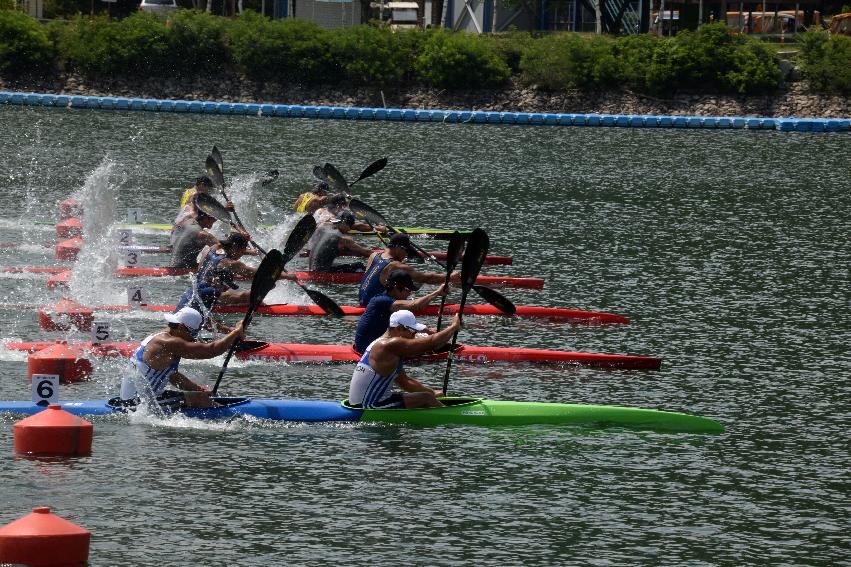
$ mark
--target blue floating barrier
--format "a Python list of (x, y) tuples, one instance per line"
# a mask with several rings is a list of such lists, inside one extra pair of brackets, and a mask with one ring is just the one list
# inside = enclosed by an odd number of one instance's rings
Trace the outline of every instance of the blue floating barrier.
[(414, 111), (415, 117), (415, 121), (423, 122), (431, 121), (431, 111), (427, 110), (418, 109)]
[(388, 112), (386, 108), (375, 108), (374, 111), (373, 116), (375, 120), (386, 120), (388, 116)]
[(173, 110), (175, 112), (189, 112), (190, 108), (190, 101), (178, 100), (174, 101)]
[(130, 99), (130, 109), (136, 111), (144, 110), (145, 100), (136, 98), (138, 99)]
[(503, 120), (502, 113), (493, 111), (486, 111), (482, 114), (484, 114), (484, 122), (491, 124), (502, 124)]
[(231, 103), (231, 114), (242, 115), (246, 114), (246, 105), (243, 103)]
[[(54, 106), (55, 104), (56, 96), (51, 94), (48, 94), (43, 96), (42, 100), (42, 104), (45, 106)], [(2, 103), (2, 99), (0, 99), (0, 103)]]
[(648, 128), (657, 128), (659, 125), (659, 121), (660, 117), (653, 115), (646, 115), (642, 117), (643, 127)]
[(332, 115), (332, 109), (329, 107), (317, 107), (317, 116), (320, 118), (330, 118)]
[(218, 103), (209, 101), (201, 102), (200, 112), (207, 114), (208, 113), (217, 113)]
[(24, 104), (31, 105), (42, 105), (41, 95), (34, 93), (25, 93), (23, 96), (22, 101)]
[(401, 109), (387, 109), (386, 119), (394, 121), (398, 121), (402, 120), (403, 115)]
[(24, 95), (21, 93), (13, 93), (10, 99), (10, 101), (14, 104), (19, 104), (17, 105), (23, 104), (24, 100)]
[(761, 121), (757, 118), (745, 118), (745, 127), (749, 129), (761, 129)]
[(146, 99), (144, 102), (143, 107), (145, 111), (159, 111), (159, 100), (155, 99)]
[(347, 119), (355, 120), (358, 116), (358, 109), (354, 107), (346, 107), (343, 111), (343, 117)]
[(572, 125), (577, 126), (588, 126), (588, 114), (571, 114), (572, 121)]
[(500, 112), (500, 119), (502, 124), (515, 124), (517, 121), (517, 113), (513, 112)]
[(567, 126), (572, 125), (573, 121), (572, 115), (560, 113), (555, 115), (556, 124), (562, 126)]
[(127, 110), (129, 109), (130, 103), (129, 99), (125, 98), (117, 98), (115, 104), (116, 108), (122, 110)]
[(100, 98), (98, 97), (88, 97), (86, 106), (91, 109), (105, 109), (112, 110), (113, 108), (113, 104), (111, 100), (108, 106), (104, 106)]
[(407, 121), (415, 121), (416, 119), (416, 111), (411, 109), (407, 109), (409, 110), (402, 110), (401, 112), (402, 116), (402, 120)]
[(356, 118), (359, 120), (373, 120), (375, 117), (375, 109), (371, 108), (355, 108), (356, 114)]
[(10, 101), (12, 94), (8, 92), (3, 91), (5, 92), (0, 92), (0, 104), (8, 104)]
[(614, 115), (614, 122), (615, 126), (622, 127), (628, 127), (630, 124), (630, 118), (625, 115)]
[[(85, 107), (87, 106), (87, 102), (89, 97), (77, 95), (71, 96), (71, 106), (76, 108)], [(105, 98), (111, 98), (110, 96)]]
[(841, 128), (841, 121), (834, 119), (827, 119), (826, 122), (825, 127), (827, 131), (832, 132), (839, 131)]
[(260, 111), (261, 115), (266, 116), (273, 116), (275, 109), (275, 105), (266, 103), (268, 104), (260, 104)]
[(543, 115), (540, 113), (532, 113), (530, 116), (530, 123), (535, 124), (543, 124)]
[(543, 115), (543, 123), (546, 125), (556, 125), (558, 124), (557, 115), (552, 113), (547, 113)]
[(688, 126), (688, 121), (686, 117), (682, 116), (676, 116), (672, 117), (672, 127), (679, 128), (684, 128)]
[(57, 95), (55, 99), (54, 104), (57, 106), (67, 107), (69, 105), (70, 101), (70, 97), (67, 95)]
[(304, 113), (305, 117), (310, 118), (321, 118), (320, 112), (323, 107), (315, 106), (304, 106)]
[(838, 119), (837, 122), (838, 122), (837, 127), (839, 131), (851, 131), (851, 119)]
[(526, 125), (530, 123), (530, 117), (529, 113), (520, 112), (515, 114), (515, 120), (517, 124)]
[(615, 116), (613, 115), (604, 115), (600, 117), (600, 122), (602, 126), (609, 127), (615, 126)]
[(644, 117), (637, 115), (628, 115), (627, 117), (628, 127), (639, 128), (644, 127)]
[(188, 111), (192, 113), (204, 113), (204, 103), (200, 101), (192, 101), (188, 103)]
[(730, 118), (726, 117), (719, 117), (717, 118), (716, 119), (716, 127), (719, 128), (730, 128), (732, 124), (732, 122)]
[(735, 117), (731, 119), (731, 127), (736, 129), (740, 129), (745, 128), (747, 123), (746, 119), (739, 117)]
[(476, 111), (472, 111), (469, 121), (473, 123), (485, 123), (487, 118), (485, 112)]
[(822, 132), (826, 130), (825, 126), (825, 122), (822, 120), (813, 120), (811, 126), (811, 131), (816, 132)]
[(173, 112), (175, 108), (175, 101), (164, 99), (159, 100), (159, 110), (165, 112)]
[(458, 122), (461, 123), (465, 123), (470, 121), (472, 116), (472, 112), (468, 111), (459, 111), (458, 116)]
[(301, 105), (288, 105), (288, 112), (290, 117), (305, 117), (305, 107)]
[(602, 125), (602, 116), (594, 114), (587, 114), (585, 120), (586, 125), (596, 127)]
[(258, 115), (260, 112), (261, 105), (256, 103), (246, 103), (245, 106), (244, 113), (248, 115)]
[(714, 117), (704, 117), (702, 123), (702, 127), (705, 128), (714, 129), (718, 127), (718, 118)]
[(686, 117), (686, 128), (702, 128), (703, 117)]
[(809, 131), (810, 127), (809, 122), (805, 120), (795, 119), (782, 119), (778, 121), (778, 129), (781, 131)]
[(290, 110), (289, 105), (276, 104), (271, 106), (270, 115), (278, 117), (285, 117), (289, 116)]

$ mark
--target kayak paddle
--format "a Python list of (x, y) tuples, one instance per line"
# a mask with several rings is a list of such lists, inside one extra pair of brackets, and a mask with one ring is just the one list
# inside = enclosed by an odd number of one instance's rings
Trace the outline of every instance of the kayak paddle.
[[(261, 181), (261, 186), (269, 185), (277, 179), (279, 175), (279, 171), (276, 169), (272, 169), (264, 175)], [(214, 145), (210, 154), (218, 165), (220, 171), (223, 173), (224, 171), (222, 155), (216, 146)]]
[[(468, 239), (467, 248), (462, 261), (461, 274), (461, 286), (462, 290), (459, 308), (459, 317), (463, 317), (463, 311), (467, 296), (478, 276), (489, 248), (489, 238), (486, 232), (480, 228), (475, 228)], [(446, 369), (444, 377), (443, 388), (444, 397), (447, 395), (448, 385), (453, 355), (457, 342), (458, 331), (453, 334), (451, 346), (448, 352)]]
[(360, 181), (371, 176), (380, 171), (387, 165), (388, 161), (386, 157), (375, 161), (366, 168), (355, 181), (349, 184), (349, 188), (353, 186)]
[[(212, 155), (207, 157), (206, 164), (206, 170), (213, 183), (218, 187), (226, 201), (231, 201), (231, 200), (225, 191), (225, 183), (221, 168)], [(235, 210), (232, 213), (234, 219), (240, 227), (244, 228), (243, 224)]]
[[(197, 193), (195, 199), (196, 207), (207, 215), (229, 224), (233, 227), (242, 228), (242, 224), (238, 225), (233, 221), (229, 211), (213, 197), (205, 193)], [(250, 240), (251, 244), (262, 254), (266, 255), (266, 251), (255, 242)]]
[[(249, 305), (242, 323), (243, 330), (247, 329), (255, 311), (268, 293), (274, 288), (277, 281), (284, 268), (283, 256), (279, 250), (272, 249), (265, 255), (258, 268), (251, 285)], [(215, 396), (230, 359), (241, 341), (238, 339), (233, 343), (228, 351), (221, 369), (210, 395)]]
[[(451, 275), (457, 265), (458, 258), (462, 249), (464, 242), (464, 238), (456, 231), (450, 238), (447, 255), (446, 271), (445, 286), (449, 286)], [(445, 294), (441, 299), (440, 309), (438, 313), (438, 317), (436, 329), (440, 331), (444, 308), (446, 301)]]
[[(516, 306), (506, 297), (494, 289), (479, 285), (473, 285), (472, 288), (482, 299), (494, 306), (504, 313), (512, 315), (516, 312)], [(389, 225), (384, 217), (374, 209), (365, 203), (357, 199), (352, 199), (349, 205), (350, 209), (359, 217), (364, 219), (370, 224), (383, 224), (391, 232), (401, 232)], [(442, 268), (447, 269), (445, 265), (412, 241), (411, 245), (418, 257), (423, 257), (427, 258)]]

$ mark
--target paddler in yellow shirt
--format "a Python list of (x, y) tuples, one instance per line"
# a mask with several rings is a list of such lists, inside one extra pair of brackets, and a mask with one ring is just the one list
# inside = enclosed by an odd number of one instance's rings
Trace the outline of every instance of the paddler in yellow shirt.
[[(182, 195), (180, 203), (181, 208), (173, 224), (176, 225), (189, 215), (195, 213), (194, 202), (193, 198), (196, 194), (201, 193), (209, 194), (210, 189), (214, 186), (212, 181), (207, 175), (196, 178), (195, 183), (192, 187), (187, 188)], [(234, 211), (234, 204), (229, 201), (225, 203), (225, 210)]]
[(318, 209), (327, 204), (329, 199), (328, 192), (329, 188), (327, 183), (323, 181), (317, 181), (312, 191), (301, 194), (295, 201), (293, 205), (294, 212), (314, 214)]

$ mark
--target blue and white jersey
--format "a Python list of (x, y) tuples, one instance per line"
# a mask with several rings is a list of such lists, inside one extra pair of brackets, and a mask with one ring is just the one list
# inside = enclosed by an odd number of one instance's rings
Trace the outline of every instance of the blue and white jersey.
[(139, 347), (135, 350), (130, 359), (129, 367), (122, 380), (120, 395), (121, 400), (132, 400), (138, 398), (155, 399), (163, 393), (172, 374), (178, 370), (180, 360), (179, 358), (167, 368), (162, 370), (153, 369), (145, 363), (143, 358), (145, 347), (156, 334), (150, 336), (143, 340)]
[(372, 348), (381, 338), (374, 341), (369, 345), (355, 368), (351, 381), (348, 400), (350, 404), (361, 405), (365, 408), (375, 407), (380, 402), (391, 395), (393, 383), (403, 369), (403, 362), (401, 358), (397, 367), (387, 376), (379, 375), (369, 364), (369, 356)]

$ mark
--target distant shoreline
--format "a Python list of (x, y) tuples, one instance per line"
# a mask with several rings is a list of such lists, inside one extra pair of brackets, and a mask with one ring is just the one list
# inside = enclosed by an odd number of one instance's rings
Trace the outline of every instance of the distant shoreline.
[(811, 93), (803, 82), (791, 83), (787, 89), (770, 95), (742, 96), (719, 94), (679, 93), (668, 100), (625, 91), (548, 93), (514, 83), (507, 89), (455, 92), (425, 88), (412, 88), (401, 90), (384, 90), (365, 88), (346, 88), (338, 85), (300, 86), (252, 83), (235, 75), (218, 77), (215, 83), (197, 79), (123, 79), (88, 81), (78, 75), (66, 74), (48, 78), (34, 78), (11, 80), (0, 79), (0, 90), (76, 95), (287, 104), (354, 107), (471, 110), (506, 112), (580, 113), (587, 114), (647, 114), (685, 116), (730, 116), (778, 118), (851, 118), (851, 97)]

